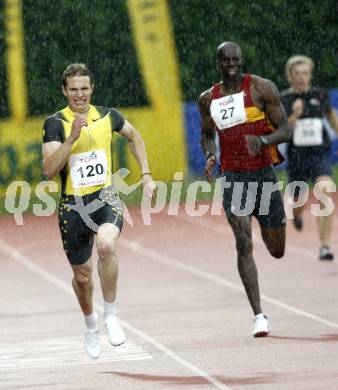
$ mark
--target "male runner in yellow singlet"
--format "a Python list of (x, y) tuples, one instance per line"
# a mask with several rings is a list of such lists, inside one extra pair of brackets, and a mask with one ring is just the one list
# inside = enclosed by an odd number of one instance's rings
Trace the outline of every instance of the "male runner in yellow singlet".
[(139, 165), (144, 189), (148, 196), (152, 197), (156, 187), (149, 170), (144, 143), (139, 133), (116, 109), (96, 106), (90, 104), (94, 86), (90, 72), (84, 64), (70, 64), (64, 72), (62, 79), (62, 90), (68, 101), (68, 106), (62, 110), (47, 118), (43, 127), (43, 167), (45, 175), (50, 178), (60, 174), (62, 186), (59, 210), (59, 225), (64, 249), (74, 274), (72, 284), (84, 316), (85, 326), (84, 346), (87, 353), (91, 358), (98, 358), (101, 351), (99, 336), (98, 316), (93, 309), (92, 250), (95, 237), (98, 256), (98, 268), (104, 301), (104, 319), (109, 341), (113, 345), (122, 345), (125, 340), (125, 334), (116, 316), (116, 295), (118, 271), (118, 264), (115, 251), (116, 243), (121, 231), (123, 221), (121, 204), (118, 197), (114, 192), (112, 184), (112, 153), (111, 148), (114, 131), (118, 133), (129, 141), (130, 148)]

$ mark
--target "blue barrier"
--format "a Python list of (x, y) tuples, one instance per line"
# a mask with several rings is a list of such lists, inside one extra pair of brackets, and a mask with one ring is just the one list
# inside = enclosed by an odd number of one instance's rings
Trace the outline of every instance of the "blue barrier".
[(202, 151), (200, 143), (200, 116), (197, 105), (198, 104), (190, 102), (191, 103), (185, 103), (185, 110), (184, 108), (185, 116), (186, 142), (188, 155), (188, 163), (189, 171), (190, 175), (195, 176), (201, 176), (204, 171), (205, 162), (205, 158)]
[(332, 89), (334, 90), (330, 90), (329, 95), (330, 95), (330, 99), (332, 107), (333, 107), (338, 110), (338, 89)]
[[(338, 139), (337, 137), (332, 141), (331, 154), (331, 162), (337, 164), (338, 162)], [(332, 107), (338, 110), (338, 89), (334, 89), (330, 91), (330, 99)]]

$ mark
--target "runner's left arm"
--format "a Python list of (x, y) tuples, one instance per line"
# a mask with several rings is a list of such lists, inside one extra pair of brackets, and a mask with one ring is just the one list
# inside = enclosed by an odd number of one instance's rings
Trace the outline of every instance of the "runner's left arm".
[(265, 112), (275, 130), (269, 134), (265, 135), (263, 137), (247, 136), (248, 145), (252, 154), (257, 154), (263, 145), (276, 145), (290, 140), (291, 134), (291, 129), (289, 125), (286, 113), (280, 99), (279, 92), (274, 83), (270, 80), (259, 78), (256, 84), (257, 91), (261, 100)]
[(141, 136), (137, 130), (136, 130), (126, 119), (122, 128), (119, 133), (129, 141), (129, 145), (130, 149), (136, 160), (140, 168), (141, 172), (141, 176), (144, 188), (146, 192), (147, 196), (152, 197), (155, 195), (156, 185), (153, 180), (149, 167), (147, 157), (145, 145), (143, 140)]
[(333, 129), (335, 129), (335, 130), (338, 135), (338, 117), (337, 112), (333, 109), (331, 109), (330, 112), (327, 113), (327, 117), (329, 122)]

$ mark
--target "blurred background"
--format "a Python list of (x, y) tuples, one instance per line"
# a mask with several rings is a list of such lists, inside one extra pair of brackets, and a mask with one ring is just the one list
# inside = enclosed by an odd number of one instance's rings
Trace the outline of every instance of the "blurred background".
[[(183, 171), (186, 178), (202, 177), (204, 161), (199, 144), (199, 116), (196, 105), (199, 94), (219, 80), (215, 64), (216, 47), (225, 40), (233, 40), (241, 45), (246, 63), (245, 71), (272, 79), (280, 90), (287, 87), (284, 70), (285, 63), (292, 54), (304, 54), (313, 58), (316, 64), (313, 84), (326, 88), (329, 92), (334, 107), (338, 108), (338, 2), (333, 0), (311, 1), (257, 0), (253, 1), (195, 0), (59, 0), (0, 0), (0, 194), (4, 195), (9, 184), (15, 180), (25, 180), (34, 185), (43, 179), (41, 164), (41, 132), (44, 118), (67, 105), (61, 91), (61, 76), (68, 63), (83, 62), (93, 71), (95, 86), (93, 104), (113, 106), (121, 110), (130, 122), (140, 131), (146, 142), (151, 169), (156, 180), (172, 181), (175, 172)], [(122, 137), (116, 136), (114, 144), (114, 168), (125, 167), (132, 171), (131, 180), (137, 180), (139, 173)], [(338, 161), (337, 142), (333, 140), (332, 161)]]

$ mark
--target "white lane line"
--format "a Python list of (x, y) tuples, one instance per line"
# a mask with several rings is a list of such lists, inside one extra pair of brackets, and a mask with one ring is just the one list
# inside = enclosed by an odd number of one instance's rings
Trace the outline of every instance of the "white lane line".
[[(145, 333), (124, 321), (120, 320), (121, 324), (128, 330), (154, 346), (172, 359), (198, 376), (203, 378), (208, 382), (215, 386), (217, 389), (224, 390), (232, 390), (232, 389), (215, 378), (205, 371), (197, 367), (177, 354), (173, 351)], [(74, 293), (72, 288), (67, 284), (46, 271), (25, 256), (19, 251), (0, 239), (0, 251), (10, 256), (14, 260), (45, 280), (56, 286), (61, 290), (73, 296)], [(96, 309), (103, 313), (103, 306), (94, 301), (95, 310)]]
[[(231, 289), (245, 293), (243, 286), (226, 279), (199, 269), (194, 266), (185, 264), (182, 262), (176, 259), (162, 254), (123, 237), (119, 237), (119, 243), (127, 249), (131, 250), (154, 261), (189, 273)], [(333, 328), (338, 328), (338, 324), (315, 315), (297, 308), (293, 307), (261, 293), (261, 299), (274, 305), (307, 318), (308, 318)]]
[[(61, 366), (67, 365), (72, 366), (85, 365), (89, 363), (89, 359), (85, 354), (82, 347), (83, 341), (82, 337), (70, 337), (66, 338), (58, 338), (40, 341), (15, 343), (0, 343), (0, 365), (2, 370), (7, 370), (19, 368), (24, 369)], [(122, 361), (132, 361), (137, 360), (152, 359), (151, 355), (141, 347), (136, 345), (129, 340), (123, 345), (118, 348), (113, 348), (109, 346), (105, 337), (101, 336), (100, 339), (102, 347), (102, 352), (99, 360), (94, 361), (90, 361), (91, 364)]]

